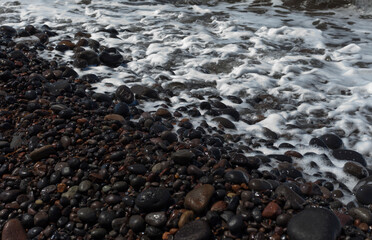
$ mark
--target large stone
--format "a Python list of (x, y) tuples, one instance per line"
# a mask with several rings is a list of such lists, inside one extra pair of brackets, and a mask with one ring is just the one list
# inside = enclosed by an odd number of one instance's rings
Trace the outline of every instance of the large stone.
[(175, 236), (175, 240), (206, 240), (210, 239), (211, 234), (211, 230), (207, 222), (201, 220), (197, 220), (189, 223), (185, 225), (177, 232)]
[(147, 212), (160, 210), (164, 208), (168, 205), (170, 199), (170, 195), (168, 190), (164, 188), (149, 188), (138, 194), (138, 195), (135, 201), (135, 203), (140, 210), (143, 211)]
[(201, 213), (208, 209), (207, 208), (209, 203), (209, 202), (215, 191), (214, 187), (210, 184), (206, 184), (195, 188), (186, 195), (184, 203), (185, 208), (193, 210), (196, 213)]
[(232, 170), (227, 172), (226, 172), (224, 176), (225, 181), (235, 184), (239, 184), (244, 183), (248, 184), (249, 180), (249, 176), (245, 173), (242, 171), (236, 170)]
[(372, 213), (369, 209), (361, 207), (354, 207), (356, 208), (351, 208), (349, 211), (350, 217), (351, 215), (354, 219), (358, 219), (362, 222), (366, 223), (370, 225), (372, 225)]
[(132, 91), (126, 86), (124, 85), (122, 85), (118, 87), (115, 93), (116, 98), (120, 101), (124, 102), (128, 104), (131, 104), (134, 100), (134, 95)]
[(45, 158), (50, 157), (48, 156), (54, 153), (55, 153), (55, 148), (51, 145), (47, 145), (40, 148), (36, 149), (32, 152), (31, 151), (30, 156), (33, 161), (37, 161), (42, 159)]
[(295, 192), (289, 187), (283, 184), (276, 188), (275, 193), (279, 195), (279, 196), (283, 196), (289, 203), (292, 208), (297, 209), (301, 209), (303, 206), (305, 202), (305, 200), (299, 195)]
[(289, 236), (291, 240), (335, 240), (339, 234), (341, 230), (341, 225), (339, 220), (335, 214), (331, 211), (327, 209), (321, 208), (310, 208), (304, 210), (292, 217), (288, 225), (287, 231)]
[(319, 137), (319, 139), (323, 141), (326, 145), (328, 148), (333, 149), (338, 149), (342, 147), (343, 146), (343, 142), (342, 142), (341, 138), (334, 134), (325, 134)]
[(181, 149), (183, 150), (179, 150), (173, 153), (171, 157), (173, 161), (177, 164), (183, 165), (187, 165), (191, 163), (191, 162), (194, 158), (195, 157), (194, 153), (187, 149)]
[(367, 205), (372, 203), (372, 184), (366, 184), (368, 185), (363, 185), (359, 187), (356, 191), (355, 195), (358, 202), (362, 204)]
[(344, 172), (352, 175), (358, 178), (359, 179), (361, 179), (369, 176), (369, 173), (367, 169), (360, 164), (356, 162), (352, 162), (350, 161), (344, 164), (343, 169)]
[(8, 220), (5, 224), (2, 230), (1, 239), (6, 240), (24, 240), (28, 239), (24, 228), (19, 220), (15, 218)]
[(332, 154), (336, 159), (341, 160), (345, 160), (357, 162), (361, 164), (362, 166), (366, 167), (366, 162), (364, 158), (361, 154), (357, 152), (352, 150), (341, 149), (337, 149), (333, 151)]

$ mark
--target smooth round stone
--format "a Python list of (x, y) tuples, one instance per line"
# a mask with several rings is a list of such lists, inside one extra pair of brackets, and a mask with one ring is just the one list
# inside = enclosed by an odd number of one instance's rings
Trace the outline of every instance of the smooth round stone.
[(165, 225), (167, 221), (167, 217), (165, 212), (153, 212), (146, 215), (145, 218), (146, 223), (152, 226), (157, 227), (161, 227)]
[(161, 237), (164, 231), (163, 230), (153, 226), (147, 226), (145, 230), (145, 235), (150, 238), (147, 239), (159, 239), (159, 237)]
[(118, 103), (114, 106), (113, 113), (116, 114), (120, 115), (124, 117), (129, 116), (130, 114), (130, 110), (128, 106), (125, 102), (120, 102)]
[(104, 211), (100, 213), (98, 218), (98, 222), (102, 227), (109, 228), (111, 226), (112, 222), (115, 218), (115, 213), (111, 211)]
[(29, 229), (27, 233), (27, 237), (29, 237), (26, 239), (31, 239), (39, 235), (44, 229), (45, 228), (40, 227), (34, 227), (30, 229)]
[(143, 191), (136, 197), (135, 203), (140, 210), (143, 211), (147, 211), (145, 212), (160, 210), (168, 205), (171, 196), (170, 195), (168, 190), (164, 188), (158, 187), (160, 188), (150, 188)]
[(343, 146), (343, 142), (342, 142), (341, 138), (334, 134), (326, 134), (319, 137), (319, 139), (323, 141), (326, 145), (328, 148), (333, 149), (338, 149), (342, 147)]
[(95, 52), (90, 50), (87, 50), (83, 51), (76, 53), (75, 57), (78, 59), (84, 59), (87, 63), (89, 65), (99, 65), (100, 63), (98, 56), (99, 55)]
[(177, 232), (174, 239), (177, 240), (207, 240), (210, 238), (211, 234), (211, 230), (207, 222), (200, 220), (196, 220), (185, 225)]
[(131, 229), (135, 232), (140, 232), (144, 230), (146, 224), (144, 219), (139, 215), (134, 215), (130, 217), (129, 222), (128, 224)]
[(34, 222), (35, 226), (46, 227), (48, 224), (49, 217), (47, 213), (43, 211), (41, 211), (37, 213), (34, 217)]
[(172, 153), (171, 157), (173, 161), (177, 164), (183, 165), (187, 165), (194, 159), (195, 155), (194, 153), (187, 149), (181, 149), (183, 150), (179, 150), (173, 153)]
[(349, 215), (353, 217), (354, 219), (358, 219), (362, 222), (366, 223), (370, 225), (372, 224), (372, 213), (369, 209), (361, 207), (354, 207), (356, 208), (351, 208), (349, 211)]
[(358, 183), (354, 186), (353, 191), (355, 194), (356, 192), (361, 186), (369, 184), (372, 184), (372, 176), (370, 176), (365, 178), (364, 178), (358, 181)]
[(341, 230), (341, 225), (339, 220), (335, 214), (331, 211), (327, 209), (321, 208), (310, 208), (304, 210), (292, 217), (288, 224), (287, 232), (291, 240), (331, 240), (335, 240), (339, 234)]
[(134, 95), (132, 91), (126, 85), (122, 85), (118, 87), (115, 93), (116, 98), (120, 101), (124, 102), (128, 104), (132, 103), (134, 100)]
[(327, 146), (321, 139), (317, 138), (312, 138), (309, 143), (310, 146), (314, 146), (315, 147), (327, 149), (328, 148)]
[(65, 197), (69, 199), (72, 199), (78, 191), (79, 187), (80, 186), (73, 186), (69, 188), (68, 191), (62, 194), (62, 197)]
[(227, 223), (229, 230), (233, 233), (240, 233), (244, 225), (242, 216), (240, 215), (235, 215), (231, 217)]
[(98, 228), (91, 231), (91, 236), (93, 239), (97, 239), (97, 240), (101, 239), (105, 239), (104, 238), (106, 234), (106, 230), (103, 228)]
[(367, 205), (372, 203), (372, 184), (368, 184), (366, 185), (360, 186), (356, 191), (355, 195), (357, 200), (362, 204)]
[(236, 129), (236, 127), (234, 123), (227, 119), (223, 117), (216, 117), (211, 120), (214, 121), (226, 128), (229, 129)]
[(118, 67), (124, 60), (123, 56), (121, 55), (117, 49), (113, 48), (107, 48), (109, 49), (105, 49), (99, 56), (99, 60), (105, 65), (114, 68)]
[(21, 223), (18, 219), (14, 218), (9, 220), (5, 223), (5, 224), (2, 230), (1, 239), (6, 240), (24, 240), (28, 239), (26, 232)]
[(118, 192), (126, 191), (128, 188), (128, 184), (124, 181), (117, 181), (119, 182), (115, 182), (112, 186), (112, 189), (115, 190), (120, 191)]
[(161, 138), (164, 140), (168, 141), (170, 143), (176, 142), (178, 141), (178, 137), (177, 134), (170, 131), (164, 131), (163, 133), (162, 131)]
[(272, 189), (272, 185), (267, 181), (263, 179), (251, 179), (248, 184), (249, 188), (253, 190), (258, 191), (270, 190)]
[(204, 184), (204, 185), (198, 187), (194, 189), (187, 194), (185, 198), (184, 204), (185, 208), (193, 210), (194, 212), (199, 214), (203, 212), (207, 209), (209, 202), (213, 195), (215, 191), (214, 187), (212, 185), (208, 184)]
[(345, 160), (357, 162), (361, 164), (362, 166), (366, 167), (366, 162), (364, 158), (361, 154), (357, 152), (352, 150), (341, 149), (337, 149), (333, 151), (332, 154), (336, 159), (341, 160)]
[(127, 170), (132, 173), (135, 174), (144, 175), (147, 171), (147, 167), (146, 169), (145, 165), (141, 164), (134, 164), (129, 166), (128, 166)]
[(193, 211), (189, 210), (188, 210), (184, 212), (183, 212), (178, 222), (178, 227), (181, 228), (186, 224), (194, 220), (194, 215)]
[(80, 220), (87, 223), (94, 223), (97, 219), (96, 213), (94, 209), (90, 208), (82, 208), (78, 210), (77, 214)]
[(10, 202), (16, 200), (17, 196), (21, 193), (20, 191), (16, 189), (11, 189), (13, 190), (6, 190), (0, 193), (0, 201), (3, 202), (7, 202), (5, 203)]
[(164, 108), (161, 108), (157, 109), (157, 110), (155, 114), (160, 117), (164, 118), (168, 118), (172, 117), (172, 115), (170, 111)]
[(85, 180), (83, 181), (79, 184), (78, 189), (79, 191), (84, 193), (88, 191), (92, 186), (92, 182), (88, 180)]
[(356, 162), (347, 162), (343, 167), (343, 171), (358, 178), (359, 179), (361, 179), (369, 176), (369, 173), (367, 169), (360, 164)]
[(107, 204), (114, 205), (120, 203), (122, 199), (119, 195), (114, 194), (110, 194), (105, 197), (105, 201)]
[(55, 148), (51, 145), (47, 145), (40, 148), (36, 149), (30, 153), (30, 156), (33, 161), (37, 161), (42, 159), (45, 158), (49, 157), (49, 155), (55, 153)]
[(224, 179), (228, 182), (235, 184), (239, 184), (244, 183), (248, 184), (249, 180), (249, 176), (243, 172), (238, 170), (232, 170), (227, 172), (226, 172), (224, 176)]

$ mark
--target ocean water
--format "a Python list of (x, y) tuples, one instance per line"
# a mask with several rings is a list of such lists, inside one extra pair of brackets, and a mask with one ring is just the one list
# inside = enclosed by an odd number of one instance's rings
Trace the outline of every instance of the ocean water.
[[(326, 167), (320, 159), (308, 158), (294, 161), (308, 174), (309, 180), (316, 171), (310, 167), (309, 162), (316, 161), (322, 170), (332, 172), (351, 189), (358, 180), (344, 173), (342, 169), (344, 162), (336, 161), (328, 152), (307, 146), (310, 139), (326, 133), (335, 133), (342, 137), (345, 147), (360, 152), (371, 166), (372, 148), (372, 6), (369, 0), (355, 0), (354, 4), (339, 8), (305, 9), (288, 7), (279, 0), (251, 0), (233, 1), (201, 0), (189, 1), (147, 0), (115, 1), (93, 0), (58, 0), (8, 1), (0, 0), (0, 24), (20, 28), (30, 24), (40, 27), (45, 24), (57, 31), (59, 36), (50, 38), (50, 46), (64, 39), (74, 40), (74, 34), (79, 31), (91, 33), (92, 37), (103, 45), (119, 49), (128, 63), (113, 69), (105, 66), (93, 66), (83, 70), (75, 69), (81, 75), (93, 72), (103, 79), (95, 85), (97, 92), (112, 92), (120, 85), (144, 84), (150, 87), (160, 86), (173, 91), (176, 96), (170, 98), (172, 110), (182, 106), (198, 106), (201, 101), (198, 96), (213, 100), (213, 96), (220, 96), (225, 104), (240, 111), (241, 120), (235, 123), (237, 129), (225, 132), (241, 135), (242, 139), (237, 145), (244, 145), (247, 138), (264, 138), (265, 127), (280, 135), (275, 147), (284, 142), (293, 143), (301, 154), (310, 151), (329, 154), (335, 167)], [(71, 63), (73, 52), (46, 51), (42, 53), (45, 58)], [(142, 102), (141, 107), (154, 112), (164, 101)], [(204, 120), (213, 126), (218, 126), (201, 110), (202, 116), (192, 120), (197, 124)], [(264, 153), (282, 153), (286, 151), (262, 147), (255, 149)], [(243, 104), (237, 104), (228, 99), (230, 95), (242, 98)], [(116, 29), (118, 33), (115, 37), (101, 29)], [(261, 103), (254, 102), (261, 98)]]

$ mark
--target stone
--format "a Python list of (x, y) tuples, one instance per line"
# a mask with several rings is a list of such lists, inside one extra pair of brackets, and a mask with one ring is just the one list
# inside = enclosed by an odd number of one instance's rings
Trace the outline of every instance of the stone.
[(109, 49), (105, 49), (99, 56), (99, 60), (105, 65), (110, 67), (115, 68), (119, 66), (123, 63), (124, 59), (123, 57), (116, 48), (107, 48)]
[(261, 179), (251, 179), (248, 184), (249, 188), (256, 191), (260, 191), (271, 190), (273, 189), (271, 184), (267, 180)]
[(327, 145), (320, 139), (318, 138), (312, 138), (309, 143), (310, 146), (318, 147), (319, 148), (328, 149)]
[(91, 231), (91, 235), (92, 239), (98, 239), (96, 240), (104, 239), (106, 234), (106, 230), (103, 228), (98, 228), (96, 229), (95, 229)]
[(176, 142), (178, 141), (178, 137), (177, 134), (170, 131), (165, 131), (161, 133), (161, 139), (168, 141), (170, 143)]
[(361, 154), (357, 152), (352, 150), (341, 149), (337, 149), (333, 151), (332, 154), (336, 159), (341, 160), (345, 160), (357, 162), (361, 164), (362, 166), (366, 167), (366, 162), (364, 158)]
[(339, 234), (341, 230), (341, 225), (339, 220), (335, 214), (331, 211), (327, 209), (323, 208), (309, 208), (304, 210), (292, 217), (288, 224), (287, 232), (291, 240), (335, 240)]
[(156, 212), (148, 213), (145, 217), (145, 219), (146, 223), (152, 226), (157, 227), (162, 227), (166, 224), (167, 220), (167, 217), (165, 212), (161, 211), (162, 212)]
[(78, 59), (82, 59), (86, 61), (88, 65), (99, 65), (100, 63), (98, 56), (99, 55), (95, 52), (90, 50), (86, 50), (76, 53), (75, 57)]
[(134, 100), (134, 95), (130, 88), (129, 89), (126, 85), (122, 85), (118, 87), (115, 93), (115, 97), (120, 101), (124, 102), (128, 104), (131, 104)]
[(236, 129), (236, 127), (234, 123), (227, 119), (223, 117), (216, 117), (211, 120), (214, 121), (221, 125), (225, 128), (230, 129)]
[(155, 114), (160, 117), (165, 118), (171, 118), (172, 116), (172, 115), (169, 110), (168, 110), (164, 108), (161, 108), (157, 109), (157, 110)]
[(48, 224), (49, 217), (47, 213), (43, 211), (41, 211), (37, 213), (34, 217), (34, 225), (37, 226), (45, 228)]
[(140, 232), (144, 230), (145, 228), (145, 224), (146, 224), (144, 219), (139, 215), (132, 215), (129, 220), (128, 226), (135, 232)]
[(166, 207), (167, 207), (171, 197), (169, 192), (167, 189), (159, 187), (160, 188), (149, 188), (141, 192), (136, 198), (135, 203), (140, 210), (143, 211), (147, 212), (160, 210)]
[(21, 223), (17, 218), (13, 218), (13, 219), (8, 220), (5, 224), (2, 230), (1, 239), (6, 240), (24, 240), (28, 239), (26, 232)]
[(227, 171), (224, 176), (225, 181), (228, 182), (235, 184), (239, 184), (244, 183), (248, 184), (249, 180), (249, 176), (245, 173), (243, 171), (237, 170), (230, 170), (232, 171)]
[(116, 114), (109, 114), (105, 116), (104, 119), (106, 121), (117, 121), (123, 123), (125, 123), (125, 119), (122, 115)]
[(353, 191), (353, 193), (357, 193), (356, 192), (361, 186), (369, 184), (372, 184), (372, 176), (368, 176), (368, 177), (362, 179), (358, 181), (358, 183), (354, 186)]
[(240, 233), (244, 225), (243, 221), (243, 217), (240, 215), (235, 215), (231, 217), (227, 223), (229, 230), (233, 233)]
[(71, 187), (67, 190), (68, 191), (64, 193), (63, 192), (62, 197), (65, 197), (69, 199), (72, 199), (78, 191), (79, 187), (80, 186), (73, 186)]
[(356, 162), (353, 162), (349, 161), (348, 163), (347, 161), (343, 167), (343, 170), (344, 172), (354, 176), (358, 178), (359, 179), (361, 179), (369, 176), (369, 173), (367, 169), (360, 164)]
[(40, 148), (36, 149), (30, 153), (30, 156), (33, 161), (37, 161), (42, 159), (45, 158), (50, 157), (48, 156), (54, 153), (55, 153), (55, 148), (51, 145), (47, 145)]
[(0, 193), (0, 202), (4, 202), (6, 203), (10, 202), (15, 201), (18, 195), (21, 194), (20, 190), (14, 189), (10, 189), (12, 190), (6, 190)]
[(187, 210), (184, 212), (183, 212), (178, 222), (178, 227), (181, 228), (186, 224), (194, 220), (194, 215), (193, 211)]
[(333, 149), (338, 149), (342, 147), (343, 146), (343, 142), (342, 142), (341, 138), (334, 134), (325, 134), (319, 137), (319, 139), (323, 141), (328, 148)]
[(372, 203), (372, 184), (367, 184), (359, 187), (356, 191), (355, 195), (358, 202), (364, 205), (367, 205)]
[(289, 187), (287, 185), (283, 185), (283, 184), (276, 188), (275, 193), (279, 195), (279, 196), (283, 196), (288, 202), (293, 209), (302, 209), (305, 202), (305, 200), (299, 195)]
[(195, 158), (195, 154), (189, 150), (187, 149), (181, 149), (183, 150), (179, 150), (173, 153), (172, 153), (171, 157), (173, 161), (177, 164), (183, 165), (187, 165), (191, 163), (191, 161)]
[(203, 212), (207, 209), (209, 202), (213, 195), (215, 191), (214, 187), (210, 184), (206, 184), (195, 188), (187, 194), (185, 198), (184, 203), (185, 208), (193, 210), (194, 212), (198, 214)]
[(372, 213), (369, 209), (361, 207), (355, 207), (350, 209), (349, 210), (349, 215), (353, 217), (354, 219), (358, 219), (362, 222), (366, 223), (370, 225), (372, 225)]
[(97, 219), (96, 213), (94, 209), (90, 208), (82, 208), (78, 210), (77, 215), (82, 222), (87, 223), (95, 223)]
[(130, 110), (127, 104), (123, 102), (120, 102), (118, 103), (114, 106), (113, 113), (116, 114), (120, 115), (124, 117), (126, 117), (130, 115)]
[(197, 220), (189, 223), (183, 226), (175, 235), (175, 240), (209, 240), (209, 239), (211, 235), (211, 230), (207, 222), (206, 222), (202, 220)]
[(83, 193), (87, 192), (91, 187), (92, 186), (92, 182), (88, 180), (83, 180), (79, 185), (78, 190)]
[(272, 201), (266, 206), (262, 212), (262, 217), (267, 218), (274, 218), (281, 214), (281, 208), (277, 203)]
[(145, 165), (141, 164), (135, 164), (128, 166), (127, 170), (132, 173), (135, 174), (140, 175), (144, 175), (147, 171), (147, 167), (146, 169)]
[(112, 222), (115, 218), (116, 217), (115, 212), (111, 211), (103, 211), (99, 214), (98, 218), (98, 222), (102, 227), (109, 228), (111, 226)]

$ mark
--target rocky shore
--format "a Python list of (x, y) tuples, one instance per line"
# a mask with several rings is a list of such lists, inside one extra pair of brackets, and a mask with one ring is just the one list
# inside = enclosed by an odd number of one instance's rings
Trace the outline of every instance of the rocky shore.
[[(311, 152), (300, 154), (297, 146), (287, 143), (277, 144), (278, 135), (267, 128), (265, 134), (266, 138), (246, 143), (245, 147), (236, 147), (236, 142), (240, 141), (240, 135), (226, 134), (225, 129), (236, 129), (234, 122), (240, 119), (239, 112), (217, 100), (210, 100), (205, 97), (199, 107), (182, 107), (172, 112), (170, 99), (173, 93), (160, 87), (151, 88), (139, 85), (130, 87), (122, 85), (112, 94), (95, 93), (92, 84), (100, 81), (98, 76), (91, 74), (79, 76), (73, 67), (82, 68), (93, 65), (105, 65), (114, 68), (126, 62), (118, 49), (102, 46), (87, 33), (77, 32), (73, 40), (62, 40), (55, 46), (50, 46), (47, 40), (57, 34), (47, 26), (38, 29), (31, 25), (23, 29), (0, 26), (0, 228), (3, 240), (40, 239), (162, 239), (166, 240), (249, 239), (370, 239), (372, 222), (372, 178), (364, 157), (357, 152), (344, 148), (342, 139), (331, 133), (312, 139), (308, 144), (324, 150), (324, 155)], [(354, 189), (350, 189), (328, 172), (328, 181), (320, 175), (317, 181), (309, 181), (295, 162), (309, 156), (323, 159), (326, 166), (333, 166), (331, 158), (345, 163), (343, 171), (361, 180)], [(72, 65), (56, 61), (48, 61), (40, 57), (40, 52), (53, 50), (75, 52)], [(207, 110), (219, 127), (212, 127), (204, 120), (198, 127), (190, 120), (201, 115), (200, 109)], [(141, 103), (161, 99), (164, 103), (154, 112), (146, 112)], [(261, 144), (278, 150), (278, 154), (265, 155), (255, 150)], [(346, 204), (339, 200), (345, 194), (354, 194), (357, 199)], [(270, 170), (260, 170), (260, 166), (269, 166), (273, 161), (277, 165)], [(230, 95), (231, 102), (242, 103), (242, 99)], [(313, 161), (310, 167), (323, 171)], [(114, 29), (109, 33), (116, 35)]]

